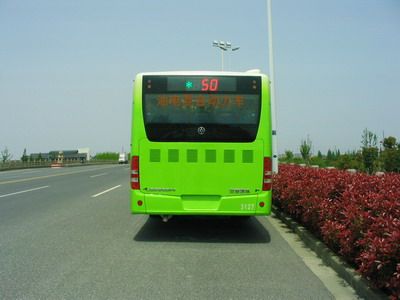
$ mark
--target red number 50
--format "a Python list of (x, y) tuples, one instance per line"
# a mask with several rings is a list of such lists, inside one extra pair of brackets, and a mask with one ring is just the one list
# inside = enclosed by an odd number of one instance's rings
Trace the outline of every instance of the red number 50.
[(217, 91), (218, 89), (219, 82), (218, 79), (210, 79), (206, 78), (201, 81), (202, 87), (201, 91)]

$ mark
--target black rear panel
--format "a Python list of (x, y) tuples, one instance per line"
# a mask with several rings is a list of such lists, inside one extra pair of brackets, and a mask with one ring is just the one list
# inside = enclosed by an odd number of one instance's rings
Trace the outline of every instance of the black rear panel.
[(247, 77), (236, 76), (143, 76), (143, 110), (146, 134), (150, 141), (176, 142), (186, 141), (195, 142), (251, 142), (255, 140), (259, 124), (261, 104), (261, 78), (254, 76)]

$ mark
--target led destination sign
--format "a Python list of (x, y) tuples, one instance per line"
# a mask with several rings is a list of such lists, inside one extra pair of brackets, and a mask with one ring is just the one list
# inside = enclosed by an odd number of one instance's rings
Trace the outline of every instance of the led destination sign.
[(230, 93), (251, 94), (255, 94), (259, 93), (261, 86), (260, 77), (226, 76), (143, 76), (143, 86), (145, 93), (203, 93), (207, 94), (220, 93)]
[[(143, 116), (147, 137), (150, 141), (173, 142), (183, 141), (200, 142), (251, 142), (255, 140), (258, 129), (261, 112), (261, 100), (262, 80), (261, 76), (243, 76), (221, 75), (215, 74), (197, 75), (144, 75), (142, 81), (143, 94), (142, 98)], [(200, 134), (199, 127), (204, 129)]]
[(148, 97), (147, 100), (150, 101), (159, 108), (163, 108), (169, 106), (177, 108), (189, 108), (193, 109), (198, 108), (212, 109), (223, 108), (228, 108), (233, 105), (239, 108), (247, 106), (248, 102), (254, 101), (254, 98), (250, 97), (245, 97), (245, 95), (218, 94), (218, 95), (213, 94), (209, 95), (199, 94), (185, 94), (181, 95), (177, 94), (155, 94)]
[(213, 92), (231, 92), (236, 91), (236, 77), (175, 77), (169, 77), (167, 80), (167, 91), (190, 91)]

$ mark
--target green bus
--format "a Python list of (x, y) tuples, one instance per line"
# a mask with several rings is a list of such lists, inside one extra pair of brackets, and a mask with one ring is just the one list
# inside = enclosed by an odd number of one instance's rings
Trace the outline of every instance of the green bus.
[(269, 79), (266, 75), (256, 73), (234, 72), (153, 72), (138, 74), (134, 82), (132, 134), (131, 139), (131, 210), (133, 214), (160, 215), (164, 218), (176, 215), (210, 215), (243, 216), (269, 215), (271, 211), (272, 161), (272, 140)]

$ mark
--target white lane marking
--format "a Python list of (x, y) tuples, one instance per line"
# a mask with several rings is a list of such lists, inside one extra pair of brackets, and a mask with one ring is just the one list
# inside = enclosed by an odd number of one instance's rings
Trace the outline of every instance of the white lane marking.
[(116, 185), (118, 186), (115, 186), (111, 188), (97, 194), (90, 196), (94, 198), (106, 193), (111, 191), (117, 188), (121, 187), (121, 185)]
[(27, 190), (20, 191), (16, 192), (3, 195), (0, 195), (0, 199), (1, 198), (14, 195), (25, 193), (33, 191), (41, 190), (42, 189), (49, 188), (49, 186), (41, 186), (43, 187), (39, 187)]
[(109, 166), (100, 168), (90, 168), (90, 169), (71, 172), (60, 173), (58, 172), (62, 172), (63, 169), (48, 169), (53, 172), (57, 172), (57, 174), (53, 174), (41, 176), (27, 178), (4, 181), (0, 181), (0, 185), (15, 183), (37, 180), (54, 177), (70, 175), (77, 174), (85, 172), (89, 172), (97, 170), (102, 170), (119, 167), (120, 166), (111, 165), (113, 166)]
[(98, 174), (90, 176), (90, 178), (93, 178), (106, 175), (109, 173), (101, 173), (99, 174)]
[(20, 173), (22, 174), (28, 174), (41, 172), (37, 170), (33, 170), (35, 171), (28, 171)]

